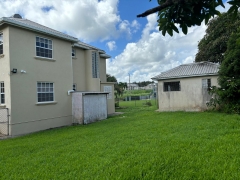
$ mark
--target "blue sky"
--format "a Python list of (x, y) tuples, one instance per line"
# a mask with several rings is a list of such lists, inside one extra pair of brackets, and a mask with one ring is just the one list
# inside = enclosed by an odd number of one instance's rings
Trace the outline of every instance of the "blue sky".
[[(137, 14), (143, 13), (145, 11), (158, 5), (156, 0), (148, 1), (150, 0), (59, 0), (0, 0), (0, 17), (8, 17), (16, 13), (20, 14), (25, 18), (62, 32), (66, 33), (75, 37), (82, 41), (97, 47), (106, 51), (107, 54), (111, 55), (111, 58), (107, 60), (107, 73), (115, 76), (119, 82), (128, 82), (128, 74), (131, 73), (131, 82), (147, 81), (162, 72), (184, 63), (189, 63), (193, 62), (196, 54), (198, 41), (204, 36), (206, 28), (204, 24), (200, 26), (190, 28), (187, 36), (182, 33), (176, 34), (172, 37), (167, 35), (163, 36), (158, 30), (157, 23), (157, 14), (150, 15), (146, 18), (136, 18)], [(226, 11), (220, 8), (219, 11)]]

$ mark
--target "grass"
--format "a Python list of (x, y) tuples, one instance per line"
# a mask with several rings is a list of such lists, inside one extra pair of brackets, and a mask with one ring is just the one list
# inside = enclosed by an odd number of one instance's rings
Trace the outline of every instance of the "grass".
[(219, 179), (239, 179), (240, 175), (240, 117), (236, 115), (206, 112), (199, 113), (187, 112), (160, 113), (155, 111), (156, 106), (130, 106), (125, 102), (124, 107), (118, 110), (125, 113), (123, 115), (115, 116), (103, 121), (88, 125), (82, 126), (73, 126), (49, 130), (17, 138), (0, 141), (0, 179), (108, 179)]
[(120, 97), (123, 98), (130, 96), (147, 96), (152, 93), (153, 90), (128, 90), (124, 91), (124, 92), (123, 96)]

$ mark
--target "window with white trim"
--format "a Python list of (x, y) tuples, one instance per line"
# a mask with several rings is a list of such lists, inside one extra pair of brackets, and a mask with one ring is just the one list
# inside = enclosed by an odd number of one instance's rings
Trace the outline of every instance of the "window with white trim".
[(77, 86), (75, 82), (73, 85), (73, 90), (76, 91), (77, 90)]
[(76, 53), (74, 48), (72, 48), (72, 57), (75, 57)]
[(38, 102), (53, 102), (54, 100), (54, 83), (48, 82), (37, 82), (37, 94)]
[(36, 56), (41, 57), (48, 58), (52, 58), (52, 40), (51, 40), (44, 38), (40, 37), (36, 37)]
[(0, 104), (5, 104), (5, 91), (4, 82), (0, 82)]
[(180, 81), (175, 81), (177, 82), (164, 82), (163, 90), (164, 92), (171, 91), (180, 91), (181, 90), (180, 85)]
[(211, 79), (202, 79), (202, 87), (205, 88), (210, 88), (211, 86)]
[(0, 54), (3, 54), (3, 34), (0, 33)]
[(92, 52), (92, 77), (95, 78), (99, 78), (99, 57), (97, 52), (95, 51), (96, 52)]

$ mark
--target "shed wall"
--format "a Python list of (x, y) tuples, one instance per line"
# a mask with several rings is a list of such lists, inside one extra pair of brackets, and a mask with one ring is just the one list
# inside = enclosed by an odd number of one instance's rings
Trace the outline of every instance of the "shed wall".
[[(159, 111), (201, 111), (207, 109), (206, 102), (210, 100), (211, 97), (208, 95), (207, 91), (202, 88), (202, 79), (211, 79), (211, 86), (216, 86), (218, 85), (217, 80), (217, 76), (207, 76), (203, 77), (194, 77), (179, 79), (175, 79), (158, 81), (158, 93)], [(173, 82), (175, 81), (180, 81), (181, 87), (181, 91), (170, 91), (164, 92), (163, 90), (163, 86), (164, 82)]]

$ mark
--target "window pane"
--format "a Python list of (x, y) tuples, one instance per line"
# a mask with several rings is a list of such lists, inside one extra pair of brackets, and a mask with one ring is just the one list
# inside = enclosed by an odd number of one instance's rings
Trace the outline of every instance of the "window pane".
[(52, 58), (52, 51), (50, 52), (48, 51), (52, 50), (52, 41), (45, 38), (36, 37), (36, 55), (41, 57)]
[(163, 91), (180, 91), (180, 81), (176, 81), (178, 82), (164, 82)]
[(53, 98), (54, 96), (53, 90), (54, 91), (53, 87), (53, 83), (45, 82), (39, 82), (38, 84), (37, 82), (38, 89), (37, 87), (38, 98), (38, 102), (47, 102), (52, 101), (55, 99)]

